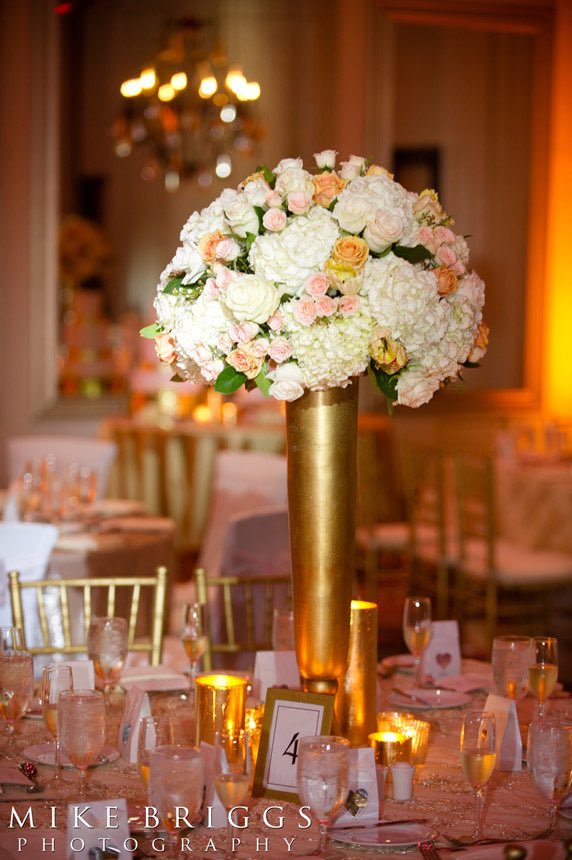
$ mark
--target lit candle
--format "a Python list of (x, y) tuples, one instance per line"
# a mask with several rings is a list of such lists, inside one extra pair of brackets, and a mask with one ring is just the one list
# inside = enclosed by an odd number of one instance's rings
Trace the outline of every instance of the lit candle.
[(196, 679), (196, 742), (199, 747), (201, 740), (214, 745), (216, 732), (231, 731), (245, 728), (245, 708), (247, 680), (243, 677), (219, 674), (199, 674)]
[(430, 723), (419, 719), (412, 714), (400, 712), (382, 712), (377, 715), (377, 732), (397, 731), (411, 738), (412, 743), (411, 756), (411, 763), (416, 765), (424, 763), (426, 756), (429, 742), (430, 730)]
[(369, 734), (370, 745), (374, 748), (376, 762), (380, 765), (385, 766), (389, 766), (402, 761), (409, 763), (411, 758), (412, 739), (403, 733), (395, 731), (385, 731)]

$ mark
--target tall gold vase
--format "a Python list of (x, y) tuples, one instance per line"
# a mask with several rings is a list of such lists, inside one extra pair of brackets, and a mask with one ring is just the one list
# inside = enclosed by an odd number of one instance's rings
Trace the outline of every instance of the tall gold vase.
[(300, 398), (286, 404), (289, 519), (293, 583), (293, 596), (297, 661), (306, 691), (336, 693), (338, 677), (345, 671), (347, 662), (352, 588), (355, 566), (355, 519), (358, 382), (354, 380), (349, 386), (318, 392), (307, 392)]

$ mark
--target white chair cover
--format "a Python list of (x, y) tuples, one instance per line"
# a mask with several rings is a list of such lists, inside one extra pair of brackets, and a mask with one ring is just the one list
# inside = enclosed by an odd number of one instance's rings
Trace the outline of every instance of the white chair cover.
[(116, 445), (111, 441), (85, 437), (53, 435), (39, 435), (35, 436), (21, 436), (8, 438), (6, 444), (9, 482), (13, 482), (21, 476), (27, 464), (31, 462), (34, 468), (38, 467), (42, 458), (49, 454), (54, 454), (56, 461), (57, 470), (60, 471), (73, 464), (88, 467), (97, 474), (97, 498), (105, 495), (111, 466), (116, 454)]

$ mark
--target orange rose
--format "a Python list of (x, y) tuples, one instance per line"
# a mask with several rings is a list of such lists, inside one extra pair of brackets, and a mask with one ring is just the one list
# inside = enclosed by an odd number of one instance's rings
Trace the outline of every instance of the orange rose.
[(434, 269), (433, 272), (437, 280), (437, 288), (439, 295), (444, 296), (448, 295), (456, 291), (458, 286), (458, 277), (456, 272), (451, 267), (441, 266)]
[(172, 365), (175, 361), (177, 357), (174, 347), (174, 342), (171, 336), (167, 333), (155, 335), (155, 350), (160, 361), (168, 365)]
[(389, 179), (393, 179), (394, 174), (390, 172), (385, 168), (375, 164), (369, 165), (369, 167), (365, 175), (367, 176), (378, 175), (386, 175)]
[(349, 235), (338, 239), (333, 248), (331, 258), (334, 264), (352, 268), (355, 272), (362, 268), (369, 256), (369, 246), (365, 240), (356, 236)]
[(212, 263), (216, 260), (216, 249), (218, 244), (224, 237), (222, 233), (218, 230), (207, 234), (200, 239), (198, 243), (198, 248), (205, 262)]
[(249, 182), (255, 181), (259, 179), (265, 179), (264, 175), (264, 171), (256, 171), (251, 174), (243, 180), (242, 180), (238, 186), (238, 190), (243, 190)]
[(314, 187), (314, 193), (313, 198), (316, 204), (320, 205), (326, 208), (331, 204), (335, 197), (344, 189), (346, 182), (338, 176), (334, 171), (317, 174), (313, 177)]

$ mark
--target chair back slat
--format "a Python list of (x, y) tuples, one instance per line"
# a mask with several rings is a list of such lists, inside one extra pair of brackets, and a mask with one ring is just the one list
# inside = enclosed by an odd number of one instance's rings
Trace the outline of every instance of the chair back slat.
[(128, 641), (129, 645), (133, 644), (135, 638), (138, 612), (141, 592), (141, 588), (139, 584), (135, 584), (132, 593), (130, 611), (128, 623)]
[(38, 614), (42, 636), (42, 639), (45, 645), (49, 645), (49, 630), (46, 612), (44, 602), (40, 599), (41, 595), (41, 588), (36, 590), (39, 611)]
[[(89, 583), (85, 583), (83, 591), (84, 597), (84, 641), (87, 641), (87, 637), (90, 621), (92, 614), (91, 588)], [(64, 594), (68, 591), (64, 588)]]

